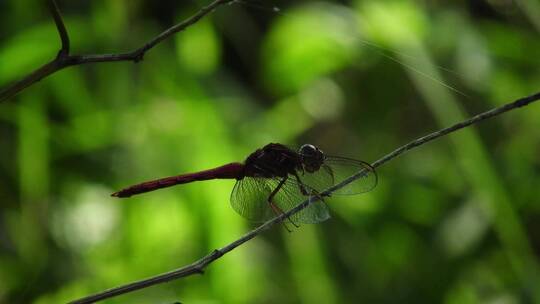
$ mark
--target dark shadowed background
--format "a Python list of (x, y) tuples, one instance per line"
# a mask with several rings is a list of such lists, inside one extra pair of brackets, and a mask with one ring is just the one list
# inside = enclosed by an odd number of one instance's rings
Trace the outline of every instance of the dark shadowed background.
[[(183, 266), (230, 242), (254, 226), (229, 208), (229, 195), (235, 181), (211, 181), (180, 186), (124, 200), (110, 198), (109, 194), (133, 183), (243, 160), (250, 152), (272, 141), (295, 146), (311, 142), (331, 154), (357, 158), (370, 162), (413, 139), (480, 112), (534, 92), (540, 88), (540, 4), (537, 0), (441, 1), (279, 1), (245, 0), (220, 8), (200, 22), (149, 51), (142, 62), (101, 63), (68, 68), (50, 76), (0, 105), (0, 303), (61, 303), (111, 287)], [(540, 105), (533, 104), (424, 146), (379, 168), (379, 186), (369, 194), (331, 199), (332, 219), (320, 225), (303, 225), (290, 234), (279, 225), (212, 264), (204, 274), (150, 288), (111, 300), (107, 303), (381, 303), (540, 303)], [(59, 1), (75, 54), (130, 51), (168, 27), (197, 11), (206, 1), (101, 1)], [(0, 5), (0, 87), (5, 87), (55, 56), (61, 43), (43, 0), (1, 0)]]

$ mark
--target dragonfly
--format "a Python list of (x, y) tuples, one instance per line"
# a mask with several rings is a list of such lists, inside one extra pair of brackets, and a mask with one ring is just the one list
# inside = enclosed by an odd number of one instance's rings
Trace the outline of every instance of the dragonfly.
[[(307, 199), (316, 197), (320, 199), (312, 201), (310, 205), (287, 218), (297, 227), (297, 223), (313, 224), (327, 220), (330, 216), (327, 206), (321, 195), (328, 188), (344, 183), (342, 187), (333, 191), (332, 195), (349, 195), (370, 192), (377, 184), (377, 175), (373, 167), (366, 162), (349, 158), (327, 155), (319, 148), (310, 144), (304, 144), (296, 151), (283, 144), (275, 143), (270, 143), (250, 154), (243, 163), (235, 162), (211, 169), (197, 172), (162, 178), (133, 185), (112, 194), (115, 197), (124, 198), (176, 185), (200, 181), (218, 179), (237, 179), (230, 197), (231, 207), (243, 217), (254, 222), (264, 222), (288, 211)], [(357, 175), (355, 179), (351, 179), (352, 175)]]

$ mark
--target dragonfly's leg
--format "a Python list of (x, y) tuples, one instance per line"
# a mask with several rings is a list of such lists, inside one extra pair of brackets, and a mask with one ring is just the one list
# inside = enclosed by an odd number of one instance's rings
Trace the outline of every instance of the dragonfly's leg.
[[(281, 188), (286, 181), (288, 177), (284, 177), (277, 186), (271, 193), (268, 198), (268, 202), (273, 211), (279, 215), (283, 214), (284, 212), (281, 208), (274, 203), (273, 200), (274, 197)], [(292, 225), (298, 228), (300, 226), (295, 223), (292, 220), (288, 215), (287, 218)], [(290, 232), (290, 230), (285, 226), (288, 231)]]
[[(277, 216), (278, 216), (284, 213), (283, 212), (278, 206), (273, 203), (269, 202), (271, 208), (275, 214)], [(289, 233), (292, 232), (287, 226), (285, 222), (282, 221), (281, 223), (283, 226)]]
[[(300, 179), (297, 173), (295, 171), (294, 175), (296, 180), (299, 187), (300, 192), (305, 196), (310, 196), (311, 194), (306, 190), (305, 186), (301, 180)], [(311, 192), (313, 192), (312, 190)]]
[(309, 196), (311, 199), (311, 196), (315, 196), (316, 197), (322, 202), (324, 202), (323, 195), (321, 195), (318, 191), (314, 189), (310, 189), (309, 193), (308, 191), (307, 191), (305, 186), (300, 179), (297, 173), (294, 174), (296, 180), (299, 187), (300, 192), (305, 196)]
[[(271, 207), (274, 211), (277, 214), (275, 215), (280, 215), (285, 213), (282, 209), (273, 202), (270, 201), (269, 203)], [(294, 226), (297, 228), (299, 228), (299, 225), (294, 222), (289, 216), (287, 216), (287, 220)], [(286, 226), (287, 230), (289, 230)]]

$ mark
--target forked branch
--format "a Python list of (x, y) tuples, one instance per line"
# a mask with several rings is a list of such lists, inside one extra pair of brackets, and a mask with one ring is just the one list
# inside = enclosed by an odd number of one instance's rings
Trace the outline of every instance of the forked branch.
[[(219, 249), (214, 250), (212, 253), (187, 266), (159, 275), (110, 289), (70, 302), (72, 304), (83, 304), (94, 303), (106, 299), (165, 282), (195, 274), (202, 274), (204, 269), (211, 263), (220, 258), (225, 254), (245, 243), (276, 224), (281, 222), (300, 211), (319, 199), (319, 196), (303, 202), (287, 212), (265, 223), (241, 237), (235, 241)], [(527, 105), (533, 102), (540, 100), (540, 91), (538, 93), (522, 98), (507, 104), (482, 113), (471, 118), (417, 139), (395, 150), (376, 161), (371, 164), (373, 168), (377, 168), (410, 150), (443, 136), (484, 120)], [(362, 177), (366, 173), (362, 170), (338, 184), (320, 193), (323, 196), (331, 195), (335, 191), (344, 187), (353, 181)]]
[(234, 2), (234, 0), (216, 0), (207, 6), (203, 7), (195, 14), (183, 21), (169, 28), (147, 42), (142, 46), (130, 52), (125, 53), (107, 54), (70, 55), (70, 44), (69, 37), (57, 4), (55, 0), (47, 0), (49, 9), (54, 20), (62, 43), (60, 50), (55, 58), (21, 79), (10, 85), (0, 91), (0, 102), (4, 101), (13, 97), (24, 89), (52, 74), (67, 67), (89, 63), (102, 62), (127, 61), (138, 62), (142, 60), (146, 52), (164, 40), (194, 24), (221, 5)]

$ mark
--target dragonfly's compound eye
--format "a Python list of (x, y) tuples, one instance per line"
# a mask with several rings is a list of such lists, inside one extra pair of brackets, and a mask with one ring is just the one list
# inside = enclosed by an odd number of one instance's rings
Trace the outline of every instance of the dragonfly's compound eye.
[(324, 155), (321, 150), (314, 146), (309, 144), (305, 144), (299, 149), (299, 153), (301, 157), (303, 167), (306, 171), (311, 173), (319, 170), (319, 169), (324, 161)]
[(316, 154), (318, 149), (314, 146), (310, 144), (305, 144), (300, 147), (299, 152), (300, 155), (305, 156), (315, 155)]

